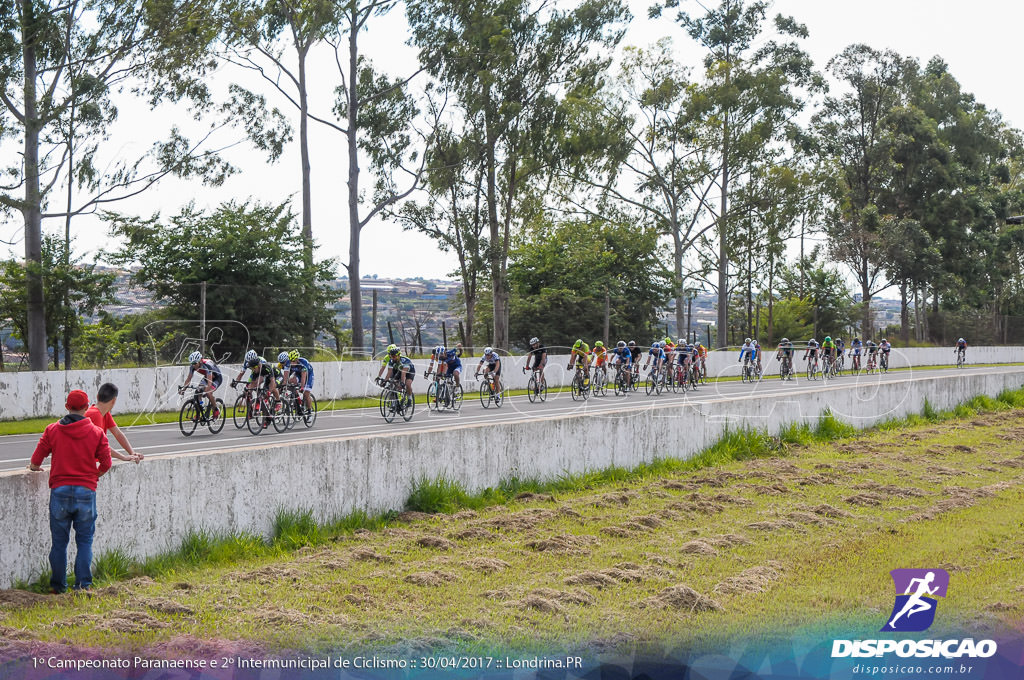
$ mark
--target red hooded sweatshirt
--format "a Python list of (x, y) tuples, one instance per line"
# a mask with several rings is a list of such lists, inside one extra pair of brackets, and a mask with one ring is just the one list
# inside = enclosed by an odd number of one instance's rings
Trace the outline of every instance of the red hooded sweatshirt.
[(99, 476), (111, 468), (112, 462), (107, 437), (101, 429), (96, 427), (90, 419), (75, 415), (69, 415), (46, 428), (31, 458), (33, 464), (39, 467), (47, 456), (53, 454), (48, 484), (51, 489), (66, 485), (87, 487), (95, 492)]

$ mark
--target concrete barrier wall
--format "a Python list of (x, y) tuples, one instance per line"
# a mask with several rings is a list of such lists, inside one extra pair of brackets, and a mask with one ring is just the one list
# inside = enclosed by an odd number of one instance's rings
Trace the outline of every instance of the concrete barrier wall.
[[(94, 396), (101, 383), (112, 382), (120, 387), (116, 413), (143, 413), (178, 409), (182, 401), (175, 389), (187, 375), (187, 367), (167, 366), (147, 369), (128, 369), (0, 373), (0, 420), (63, 415), (66, 393), (72, 389), (82, 389)], [(321, 399), (336, 399), (379, 394), (373, 381), (381, 365), (377, 362), (346, 362), (314, 362), (316, 396)], [(893, 369), (920, 366), (948, 365), (956, 361), (951, 348), (909, 348), (893, 350), (890, 363)], [(971, 347), (968, 356), (971, 364), (1024, 362), (1024, 347)], [(740, 375), (739, 350), (711, 352), (708, 358), (708, 371), (711, 376), (732, 377)], [(511, 389), (525, 388), (529, 376), (524, 376), (521, 370), (525, 363), (525, 356), (512, 356), (503, 361), (503, 373)], [(551, 387), (567, 385), (572, 377), (564, 370), (569, 360), (565, 354), (552, 354), (545, 378)], [(766, 374), (777, 373), (779, 367), (773, 351), (767, 349), (763, 365)], [(425, 389), (422, 376), (429, 362), (417, 359), (417, 392)], [(464, 374), (471, 377), (480, 359), (467, 357), (463, 360)], [(226, 384), (218, 393), (226, 402), (233, 402), (235, 392)], [(226, 381), (236, 376), (240, 367), (236, 365), (223, 365)], [(802, 350), (797, 353), (797, 370), (803, 369)], [(471, 381), (467, 387), (475, 388)]]
[[(802, 394), (714, 398), (710, 393), (702, 394), (702, 401), (671, 409), (627, 405), (583, 418), (577, 413), (517, 423), (491, 423), (486, 427), (449, 425), (435, 430), (403, 434), (399, 426), (389, 435), (265, 446), (258, 443), (252, 449), (152, 458), (143, 465), (118, 464), (99, 483), (95, 555), (118, 547), (139, 558), (176, 547), (187, 531), (202, 529), (214, 532), (252, 531), (267, 535), (278, 509), (312, 509), (320, 520), (359, 509), (371, 512), (402, 508), (417, 478), (445, 475), (476, 491), (512, 476), (546, 478), (616, 465), (630, 467), (658, 456), (689, 457), (716, 441), (727, 426), (748, 425), (774, 431), (791, 422), (812, 422), (828, 407), (841, 419), (861, 427), (894, 417), (920, 412), (927, 398), (936, 409), (947, 409), (976, 394), (992, 395), (1024, 384), (1024, 366), (995, 371), (971, 370), (952, 377), (908, 376), (898, 382), (880, 384), (874, 380), (833, 384)], [(16, 580), (33, 578), (45, 568), (49, 546), (47, 473), (0, 472), (0, 515), (5, 519), (0, 538), (0, 589)]]

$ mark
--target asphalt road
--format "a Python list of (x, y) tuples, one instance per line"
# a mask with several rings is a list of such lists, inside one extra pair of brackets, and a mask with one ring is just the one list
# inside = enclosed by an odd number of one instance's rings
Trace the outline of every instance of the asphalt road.
[[(732, 381), (703, 385), (695, 392), (646, 396), (643, 389), (624, 397), (615, 397), (610, 390), (607, 397), (591, 397), (587, 402), (574, 402), (568, 392), (549, 392), (547, 402), (531, 404), (526, 395), (517, 395), (506, 399), (500, 408), (483, 409), (476, 391), (468, 392), (460, 412), (429, 412), (425, 404), (417, 404), (414, 418), (409, 422), (385, 423), (377, 407), (320, 412), (313, 428), (307, 429), (300, 423), (291, 431), (277, 433), (271, 428), (255, 437), (246, 429), (237, 430), (229, 419), (220, 434), (212, 435), (203, 427), (187, 438), (180, 433), (177, 423), (122, 427), (135, 449), (149, 458), (183, 453), (250, 448), (254, 446), (316, 440), (373, 436), (431, 430), (455, 426), (479, 426), (577, 414), (586, 417), (598, 417), (611, 411), (654, 409), (661, 416), (671, 413), (671, 408), (699, 408), (704, 404), (748, 398), (753, 395), (761, 396), (776, 395), (782, 400), (789, 395), (838, 389), (855, 383), (868, 386), (880, 383), (909, 383), (917, 379), (957, 375), (965, 370), (975, 373), (1000, 373), (1005, 368), (982, 368), (898, 371), (883, 375), (844, 376), (826, 383), (802, 379), (784, 383), (775, 376), (754, 384)], [(38, 434), (0, 436), (0, 471), (15, 470), (26, 466), (39, 438)], [(414, 387), (421, 392), (425, 389), (427, 382), (419, 380)], [(111, 436), (111, 446), (118, 446)]]

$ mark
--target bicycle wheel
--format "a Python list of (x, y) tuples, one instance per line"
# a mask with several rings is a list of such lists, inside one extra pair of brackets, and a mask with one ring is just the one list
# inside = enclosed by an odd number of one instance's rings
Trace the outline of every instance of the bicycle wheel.
[(578, 373), (577, 375), (576, 373), (571, 384), (571, 389), (572, 397), (574, 401), (584, 398), (582, 380)]
[(528, 389), (528, 398), (531, 403), (535, 403), (539, 396), (537, 386), (537, 382), (535, 377), (531, 377), (528, 382), (527, 391)]
[(318, 406), (317, 401), (314, 395), (310, 394), (309, 396), (310, 400), (310, 406), (308, 410), (304, 410), (303, 415), (303, 420), (305, 427), (310, 428), (313, 426), (316, 420), (318, 411)]
[(441, 405), (438, 395), (438, 387), (439, 383), (436, 381), (432, 381), (428, 387), (427, 394), (427, 400), (428, 410), (436, 411), (440, 409)]
[(649, 375), (645, 383), (645, 388), (646, 394), (650, 396), (655, 392), (657, 380), (653, 375)]
[(247, 412), (246, 425), (252, 435), (257, 435), (263, 432), (265, 420), (265, 413), (267, 406), (266, 401), (261, 397), (256, 397)]
[(400, 395), (401, 401), (401, 414), (404, 420), (408, 422), (412, 419), (415, 411), (416, 403), (414, 396), (408, 396), (404, 392)]
[(615, 377), (614, 388), (614, 396), (620, 396), (626, 389), (624, 384), (623, 379), (622, 371), (619, 371)]
[[(269, 400), (270, 408), (269, 412), (274, 429), (279, 433), (284, 432), (289, 428), (292, 415), (292, 402), (288, 399), (281, 401), (275, 399)], [(276, 408), (279, 404), (281, 409)]]
[(214, 410), (211, 414), (208, 424), (209, 429), (212, 434), (217, 434), (223, 429), (226, 417), (226, 408), (222, 399), (216, 397), (214, 406)]
[(463, 402), (464, 396), (464, 392), (461, 385), (454, 385), (451, 389), (451, 409), (454, 411), (459, 411)]
[(399, 412), (399, 394), (390, 388), (383, 391), (381, 397), (381, 412), (386, 422), (390, 423), (394, 421)]
[(491, 386), (489, 380), (485, 380), (480, 384), (479, 393), (479, 398), (482, 406), (486, 409), (490, 407), (491, 403)]
[(199, 417), (194, 398), (183, 404), (180, 410), (179, 417), (179, 426), (181, 431), (184, 436), (191, 436), (198, 425)]
[(246, 426), (246, 422), (248, 410), (248, 404), (246, 400), (245, 392), (238, 395), (234, 404), (232, 416), (234, 425), (237, 429), (241, 429)]

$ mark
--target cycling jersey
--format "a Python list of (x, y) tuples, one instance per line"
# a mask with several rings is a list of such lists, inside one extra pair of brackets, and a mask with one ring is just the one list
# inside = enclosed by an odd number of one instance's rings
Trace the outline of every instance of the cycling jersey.
[(593, 351), (595, 362), (597, 366), (602, 366), (605, 362), (607, 358), (607, 349), (603, 346), (599, 348), (595, 347)]
[(628, 348), (617, 348), (612, 351), (612, 356), (618, 360), (618, 363), (622, 363), (628, 366), (632, 363), (632, 354)]
[(250, 380), (254, 380), (262, 375), (266, 377), (268, 381), (271, 377), (278, 379), (283, 378), (283, 372), (280, 365), (276, 362), (272, 364), (262, 357), (257, 357), (254, 361), (244, 363), (244, 368), (251, 369)]
[(304, 388), (312, 388), (314, 379), (314, 372), (312, 366), (306, 358), (301, 358), (296, 361), (291, 362), (288, 369), (290, 376), (300, 379), (303, 371), (307, 373), (307, 379)]
[(745, 354), (748, 355), (751, 360), (755, 360), (757, 356), (757, 348), (754, 344), (750, 343), (751, 344), (744, 344), (741, 349), (739, 357), (739, 360), (742, 361)]
[(885, 353), (888, 354), (891, 350), (891, 343), (886, 342), (879, 345), (879, 349)]
[(663, 349), (660, 348), (656, 349), (651, 348), (648, 352), (649, 356), (652, 357), (656, 361), (665, 359), (666, 355)]
[(202, 359), (197, 366), (190, 369), (190, 373), (186, 382), (191, 379), (193, 373), (197, 373), (202, 376), (202, 385), (211, 384), (218, 388), (223, 381), (223, 376), (219, 367), (211, 359)]
[(854, 342), (851, 346), (851, 350), (853, 351), (854, 355), (860, 355), (862, 348), (862, 343), (858, 342)]
[(836, 349), (835, 343), (832, 341), (824, 341), (820, 347), (823, 352), (827, 355), (834, 354)]
[(590, 349), (588, 344), (582, 343), (579, 348), (573, 348), (570, 353), (570, 357), (574, 357), (578, 356), (583, 359), (586, 359), (590, 353)]
[(641, 357), (643, 353), (643, 349), (638, 345), (631, 348), (628, 348), (631, 355), (632, 361), (634, 364), (638, 362)]
[(412, 360), (401, 354), (394, 358), (387, 356), (383, 359), (383, 364), (391, 369), (398, 371), (405, 369), (408, 377), (415, 373), (415, 366), (412, 361)]
[(492, 352), (489, 354), (484, 354), (480, 362), (481, 364), (486, 362), (491, 366), (496, 365), (500, 360), (499, 354), (498, 356), (496, 352)]
[(967, 345), (967, 341), (958, 341), (956, 344), (956, 349), (966, 349)]
[(545, 356), (547, 351), (545, 345), (539, 345), (538, 347), (530, 350), (527, 356), (527, 367), (531, 369), (541, 368), (542, 362), (546, 360)]
[(697, 349), (698, 355), (702, 358), (706, 358), (708, 353), (708, 349), (702, 345), (700, 345)]
[(794, 347), (792, 343), (788, 343), (784, 344), (780, 344), (778, 347), (778, 351), (784, 355), (788, 357), (792, 357), (794, 351)]

